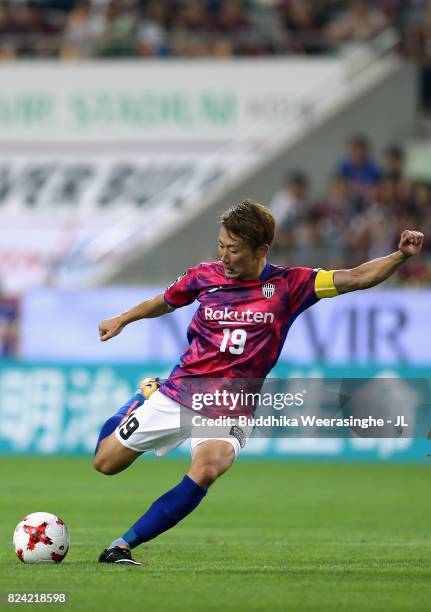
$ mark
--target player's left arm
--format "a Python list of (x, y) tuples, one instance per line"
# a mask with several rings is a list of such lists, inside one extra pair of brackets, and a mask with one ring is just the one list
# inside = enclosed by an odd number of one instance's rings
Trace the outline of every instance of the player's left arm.
[(394, 272), (412, 256), (418, 254), (422, 249), (424, 238), (424, 234), (417, 231), (406, 230), (401, 233), (400, 241), (398, 246), (399, 250), (389, 255), (369, 261), (349, 270), (334, 270), (333, 283), (338, 294), (365, 289), (375, 286), (389, 278)]

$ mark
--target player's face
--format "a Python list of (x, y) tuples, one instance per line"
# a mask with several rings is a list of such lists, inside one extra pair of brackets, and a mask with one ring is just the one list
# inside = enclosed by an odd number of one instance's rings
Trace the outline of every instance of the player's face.
[(259, 277), (266, 263), (266, 259), (267, 247), (261, 247), (254, 252), (248, 244), (241, 238), (231, 234), (221, 225), (219, 236), (218, 251), (219, 257), (223, 264), (225, 273), (227, 278), (241, 280), (252, 280)]

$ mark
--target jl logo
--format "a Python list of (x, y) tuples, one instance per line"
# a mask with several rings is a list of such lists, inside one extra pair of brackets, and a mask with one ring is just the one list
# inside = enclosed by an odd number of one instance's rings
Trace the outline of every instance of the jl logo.
[(270, 298), (274, 295), (275, 289), (275, 285), (270, 283), (268, 283), (262, 286), (262, 290), (264, 297), (269, 298)]

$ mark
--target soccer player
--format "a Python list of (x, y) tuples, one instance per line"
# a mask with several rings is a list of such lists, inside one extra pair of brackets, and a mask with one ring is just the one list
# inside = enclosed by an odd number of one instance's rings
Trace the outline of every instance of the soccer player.
[(180, 411), (192, 414), (188, 386), (191, 382), (201, 379), (264, 379), (277, 361), (290, 326), (299, 314), (322, 298), (371, 287), (380, 283), (393, 274), (408, 258), (421, 250), (424, 237), (421, 232), (406, 230), (402, 232), (398, 251), (349, 270), (328, 271), (301, 267), (289, 268), (273, 265), (266, 260), (274, 235), (275, 223), (269, 208), (245, 199), (222, 215), (219, 236), (219, 261), (199, 264), (191, 268), (164, 292), (124, 313), (101, 322), (99, 328), (101, 341), (106, 341), (120, 333), (126, 325), (135, 321), (165, 315), (196, 300), (200, 303), (187, 332), (189, 346), (167, 380), (159, 386), (155, 380), (144, 381), (140, 392), (107, 421), (101, 431), (94, 460), (95, 469), (105, 474), (115, 474), (125, 469), (144, 452), (152, 450), (158, 455), (164, 454), (190, 437), (192, 456), (190, 468), (179, 484), (156, 500), (138, 521), (101, 553), (99, 561), (110, 563), (136, 563), (131, 556), (131, 549), (156, 537), (182, 520), (198, 506), (207, 493), (208, 488), (232, 465), (247, 437), (239, 427), (233, 427), (206, 437), (195, 437), (180, 417)]

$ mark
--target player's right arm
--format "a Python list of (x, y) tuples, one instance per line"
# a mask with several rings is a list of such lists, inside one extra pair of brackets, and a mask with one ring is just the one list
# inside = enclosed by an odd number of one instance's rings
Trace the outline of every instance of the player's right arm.
[(141, 319), (158, 317), (171, 312), (175, 309), (164, 301), (164, 294), (162, 293), (153, 298), (145, 301), (129, 310), (112, 318), (101, 321), (99, 325), (99, 332), (101, 341), (105, 341), (119, 334), (127, 324)]

